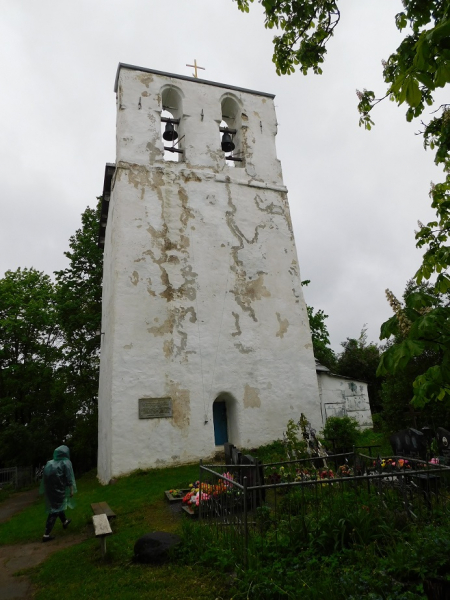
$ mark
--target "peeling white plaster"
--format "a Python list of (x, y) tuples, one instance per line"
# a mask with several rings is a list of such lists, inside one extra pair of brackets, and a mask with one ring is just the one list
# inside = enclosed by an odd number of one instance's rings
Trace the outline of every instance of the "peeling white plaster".
[[(112, 477), (137, 469), (184, 463), (211, 456), (215, 451), (212, 404), (219, 395), (227, 404), (229, 442), (257, 446), (281, 437), (289, 418), (297, 420), (303, 411), (316, 429), (322, 425), (319, 395), (310, 335), (286, 193), (275, 148), (276, 117), (272, 98), (184, 80), (122, 68), (119, 77), (120, 106), (117, 115), (117, 164), (105, 240), (101, 366), (99, 396), (99, 479), (106, 484)], [(180, 126), (185, 154), (181, 162), (165, 162), (160, 124), (161, 96), (163, 86), (175, 86), (182, 101)], [(247, 161), (233, 168), (227, 165), (220, 147), (219, 126), (222, 119), (221, 101), (228, 95), (237, 102), (246, 120), (239, 137)], [(138, 399), (172, 397), (173, 417), (157, 419), (138, 419)]]

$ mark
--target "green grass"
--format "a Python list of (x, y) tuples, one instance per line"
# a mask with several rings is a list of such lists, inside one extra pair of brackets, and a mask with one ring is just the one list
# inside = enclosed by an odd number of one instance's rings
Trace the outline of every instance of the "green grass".
[[(392, 455), (392, 448), (389, 442), (389, 435), (384, 432), (375, 432), (371, 429), (366, 429), (359, 434), (357, 446), (380, 445), (380, 448), (372, 448), (371, 450), (372, 456), (388, 456)], [(361, 448), (360, 452), (364, 454), (368, 454), (368, 449)]]
[(6, 486), (2, 488), (0, 488), (0, 504), (9, 498), (14, 492), (14, 488), (11, 486)]
[[(106, 600), (116, 598), (123, 600), (155, 599), (160, 600), (185, 599), (226, 600), (296, 598), (300, 595), (306, 599), (346, 600), (355, 592), (354, 600), (365, 597), (367, 590), (379, 594), (372, 597), (404, 600), (424, 597), (420, 589), (421, 569), (426, 569), (426, 574), (449, 576), (448, 547), (440, 551), (450, 537), (450, 526), (447, 518), (430, 529), (416, 528), (407, 535), (400, 535), (389, 551), (381, 551), (377, 541), (352, 549), (345, 549), (327, 556), (308, 545), (293, 553), (288, 550), (274, 552), (267, 563), (245, 573), (237, 567), (234, 552), (200, 535), (196, 523), (184, 520), (184, 542), (176, 555), (165, 564), (156, 566), (134, 564), (132, 560), (134, 543), (143, 534), (157, 530), (182, 533), (183, 519), (172, 512), (163, 497), (164, 489), (185, 487), (199, 476), (198, 464), (173, 468), (136, 472), (128, 477), (119, 478), (114, 485), (100, 486), (93, 471), (78, 479), (77, 507), (68, 513), (73, 522), (66, 533), (57, 522), (54, 532), (58, 537), (76, 533), (86, 536), (81, 543), (55, 553), (39, 566), (26, 572), (36, 585), (35, 600)], [(0, 526), (1, 545), (40, 541), (46, 518), (44, 502), (40, 500)], [(106, 501), (118, 516), (111, 526), (115, 533), (107, 539), (107, 557), (102, 561), (99, 542), (93, 536), (91, 503)], [(382, 443), (381, 454), (390, 454), (390, 449), (386, 437), (367, 429), (359, 438), (358, 445)], [(281, 460), (282, 443), (276, 442), (254, 453), (266, 462)], [(419, 591), (412, 593), (413, 585), (393, 582), (400, 581), (408, 555), (408, 573)], [(389, 588), (398, 586), (398, 594)]]
[[(101, 600), (116, 597), (122, 600), (146, 598), (168, 599), (181, 598), (230, 598), (222, 591), (227, 588), (225, 578), (207, 568), (194, 565), (179, 565), (172, 562), (157, 566), (132, 564), (134, 542), (142, 535), (157, 530), (172, 532), (180, 531), (182, 517), (173, 513), (163, 497), (164, 490), (174, 487), (181, 487), (198, 478), (199, 471), (198, 464), (174, 468), (137, 472), (125, 478), (119, 478), (114, 485), (101, 486), (93, 473), (88, 473), (78, 480), (77, 507), (67, 513), (72, 520), (69, 531), (63, 532), (60, 523), (55, 524), (54, 534), (59, 536), (77, 533), (86, 535), (86, 540), (79, 544), (57, 552), (51, 556), (40, 566), (28, 572), (37, 586), (36, 600)], [(1, 545), (41, 541), (46, 518), (43, 500), (29, 507), (0, 526)], [(112, 527), (114, 534), (107, 539), (107, 559), (102, 561), (99, 541), (93, 537), (91, 503), (106, 501), (117, 515)], [(195, 552), (195, 539), (191, 545)]]

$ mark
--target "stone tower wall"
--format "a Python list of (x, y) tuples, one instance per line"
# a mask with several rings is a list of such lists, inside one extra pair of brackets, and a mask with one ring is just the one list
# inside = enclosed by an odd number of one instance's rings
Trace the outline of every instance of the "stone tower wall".
[[(212, 405), (217, 396), (226, 400), (229, 441), (238, 446), (253, 447), (280, 438), (288, 420), (304, 412), (316, 428), (321, 426), (319, 398), (311, 340), (285, 187), (275, 147), (276, 119), (272, 96), (233, 89), (122, 67), (119, 71), (117, 93), (117, 158), (106, 233), (103, 300), (101, 369), (99, 399), (99, 477), (102, 482), (135, 469), (188, 462), (211, 456), (215, 451)], [(185, 150), (180, 162), (165, 161), (161, 133), (162, 98), (172, 89), (172, 98), (181, 98), (180, 146)], [(240, 110), (234, 121), (245, 161), (232, 168), (220, 148), (219, 128), (226, 99)], [(139, 419), (138, 400), (145, 398), (170, 398), (172, 417)]]

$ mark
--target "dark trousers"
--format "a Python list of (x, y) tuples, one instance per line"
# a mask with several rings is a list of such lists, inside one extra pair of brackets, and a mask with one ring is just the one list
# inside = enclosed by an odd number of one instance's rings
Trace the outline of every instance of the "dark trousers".
[(45, 535), (50, 535), (51, 532), (53, 528), (58, 517), (59, 517), (63, 525), (66, 521), (66, 517), (64, 511), (59, 512), (55, 513), (50, 513), (48, 516), (45, 529)]

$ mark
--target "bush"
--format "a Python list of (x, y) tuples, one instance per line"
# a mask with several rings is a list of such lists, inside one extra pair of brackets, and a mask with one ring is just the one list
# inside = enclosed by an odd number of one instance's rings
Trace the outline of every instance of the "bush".
[(383, 418), (382, 414), (378, 413), (372, 414), (373, 430), (374, 432), (379, 433), (386, 431), (387, 427), (387, 426)]
[(359, 430), (357, 421), (353, 418), (347, 416), (343, 417), (329, 417), (327, 420), (322, 433), (326, 441), (333, 441), (336, 449), (346, 451), (350, 451), (357, 442), (359, 435)]

